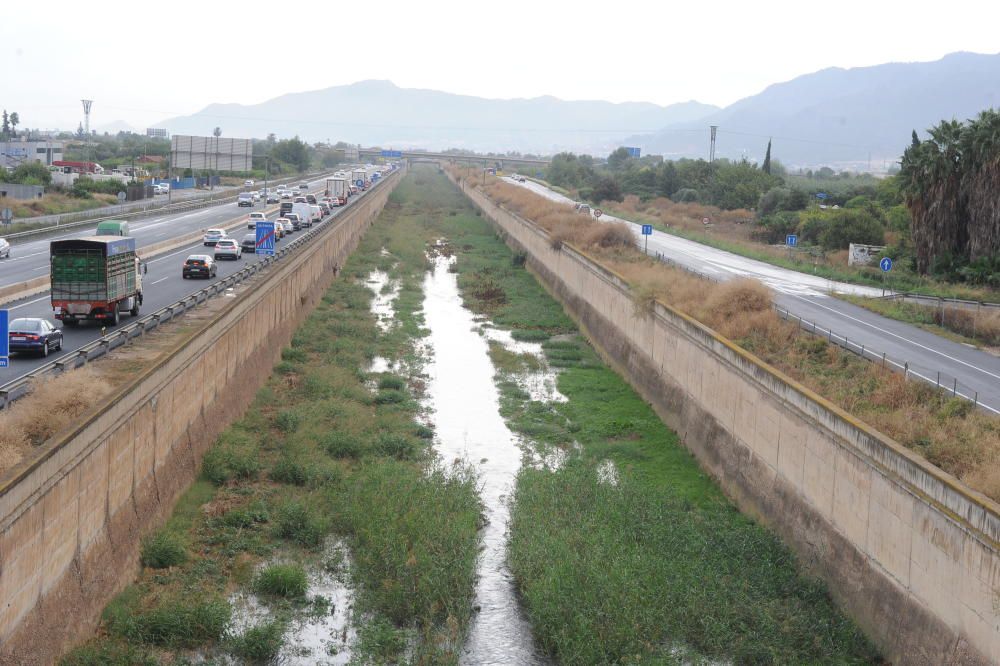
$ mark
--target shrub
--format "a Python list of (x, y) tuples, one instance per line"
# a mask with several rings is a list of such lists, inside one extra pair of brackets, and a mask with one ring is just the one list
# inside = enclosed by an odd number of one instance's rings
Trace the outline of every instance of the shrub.
[(275, 426), (281, 431), (287, 434), (291, 434), (297, 430), (301, 420), (299, 415), (293, 411), (285, 410), (279, 413), (275, 420)]
[(393, 390), (402, 390), (405, 386), (405, 382), (401, 377), (389, 375), (381, 377), (378, 383), (378, 388), (382, 390), (390, 389)]
[(273, 620), (264, 624), (247, 629), (243, 634), (230, 638), (228, 642), (228, 651), (245, 662), (257, 664), (268, 664), (274, 661), (285, 642), (284, 638), (285, 626), (281, 621)]
[(141, 561), (144, 566), (157, 569), (168, 568), (183, 563), (187, 558), (186, 546), (182, 539), (175, 534), (165, 531), (161, 531), (144, 540), (142, 546)]
[(170, 597), (160, 601), (155, 607), (140, 610), (136, 600), (124, 599), (112, 603), (106, 611), (105, 616), (110, 633), (120, 636), (132, 643), (138, 642), (169, 647), (190, 648), (218, 640), (222, 635), (231, 620), (231, 608), (226, 600), (213, 597), (202, 599)]
[(259, 595), (265, 595), (278, 596), (286, 598), (304, 598), (308, 588), (307, 578), (303, 566), (296, 564), (275, 564), (265, 567), (255, 578), (253, 584), (253, 591)]
[(842, 209), (833, 211), (825, 228), (820, 232), (818, 240), (821, 246), (828, 250), (847, 249), (850, 243), (880, 245), (884, 243), (885, 237), (884, 230), (880, 222), (865, 210), (857, 209)]
[(356, 438), (346, 434), (337, 432), (332, 432), (321, 443), (322, 448), (332, 457), (338, 459), (357, 458), (361, 455), (362, 447)]
[(276, 462), (269, 475), (271, 479), (281, 483), (299, 486), (305, 486), (309, 481), (311, 476), (308, 468), (303, 464), (297, 460), (293, 460), (291, 456), (285, 455)]
[(413, 442), (403, 435), (384, 433), (379, 435), (375, 443), (374, 450), (378, 455), (400, 459), (409, 459), (415, 456), (415, 447)]
[(406, 401), (408, 395), (403, 391), (390, 389), (380, 391), (375, 395), (374, 400), (375, 404), (379, 405), (398, 404)]
[(327, 527), (323, 520), (315, 509), (300, 501), (292, 501), (285, 504), (278, 509), (276, 520), (276, 529), (278, 536), (306, 547), (314, 547), (320, 544)]

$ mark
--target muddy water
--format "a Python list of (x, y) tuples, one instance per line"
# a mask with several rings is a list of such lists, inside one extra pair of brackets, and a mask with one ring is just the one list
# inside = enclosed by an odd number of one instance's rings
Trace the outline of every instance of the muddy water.
[(506, 565), (506, 529), (509, 517), (507, 498), (521, 463), (521, 454), (516, 437), (507, 427), (499, 413), (499, 397), (494, 382), (494, 369), (489, 357), (487, 340), (477, 332), (480, 328), (471, 312), (463, 307), (455, 274), (448, 271), (450, 257), (436, 257), (433, 270), (425, 277), (423, 312), (426, 326), (430, 331), (428, 341), (433, 353), (426, 369), (428, 402), (436, 429), (438, 450), (446, 463), (461, 457), (476, 466), (481, 486), (481, 495), (488, 523), (483, 532), (483, 545), (477, 566), (478, 578), (474, 603), (480, 610), (474, 615), (461, 658), (462, 664), (543, 664), (548, 663), (535, 646), (530, 627), (519, 605), (512, 576)]
[(371, 272), (367, 278), (366, 285), (373, 293), (373, 297), (371, 305), (371, 312), (375, 315), (377, 325), (381, 331), (386, 332), (392, 327), (395, 313), (394, 308), (394, 302), (399, 293), (399, 283), (390, 279), (388, 273), (377, 270)]

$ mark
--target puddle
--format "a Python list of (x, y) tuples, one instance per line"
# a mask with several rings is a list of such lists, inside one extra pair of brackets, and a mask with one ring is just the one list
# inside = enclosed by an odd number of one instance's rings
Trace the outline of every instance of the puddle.
[(399, 363), (392, 361), (380, 356), (374, 356), (366, 370), (369, 373), (377, 374), (391, 372), (396, 372), (400, 366)]
[(474, 604), (480, 609), (473, 617), (466, 643), (461, 652), (460, 664), (545, 664), (549, 662), (535, 647), (529, 624), (518, 603), (513, 577), (506, 564), (506, 530), (509, 517), (507, 498), (521, 463), (522, 454), (517, 438), (507, 427), (499, 412), (499, 396), (494, 381), (494, 369), (488, 353), (488, 341), (480, 332), (472, 313), (463, 307), (455, 273), (448, 272), (453, 258), (440, 254), (430, 257), (434, 269), (425, 277), (423, 312), (433, 353), (426, 367), (428, 405), (433, 414), (438, 452), (443, 460), (464, 459), (475, 465), (481, 487), (481, 497), (488, 522), (482, 533), (482, 548), (477, 566), (477, 581)]
[[(329, 538), (326, 543), (321, 567), (308, 572), (308, 603), (313, 605), (291, 620), (284, 636), (284, 645), (272, 663), (284, 666), (340, 666), (350, 663), (352, 646), (357, 636), (351, 620), (353, 608), (353, 591), (350, 586), (350, 556), (348, 547), (339, 538)], [(234, 616), (229, 631), (236, 636), (249, 629), (271, 620), (272, 612), (268, 605), (249, 590), (242, 590), (229, 597)], [(245, 662), (226, 654), (198, 654), (193, 659), (193, 663), (236, 665)]]
[(386, 332), (392, 327), (394, 320), (394, 301), (398, 297), (400, 288), (398, 282), (390, 278), (387, 272), (378, 270), (370, 272), (365, 282), (365, 286), (371, 290), (374, 296), (370, 308), (375, 317), (377, 325), (382, 332)]
[(613, 486), (617, 486), (619, 482), (619, 475), (617, 467), (612, 460), (604, 459), (597, 467), (597, 476), (600, 483)]
[(541, 365), (541, 370), (521, 372), (512, 377), (519, 387), (528, 393), (532, 401), (545, 402), (556, 402), (565, 403), (568, 399), (557, 388), (557, 371), (548, 366), (545, 361), (545, 356), (541, 343), (514, 340), (510, 331), (484, 325), (479, 327), (479, 331), (487, 340), (498, 343), (511, 353), (522, 355), (526, 354), (537, 358)]

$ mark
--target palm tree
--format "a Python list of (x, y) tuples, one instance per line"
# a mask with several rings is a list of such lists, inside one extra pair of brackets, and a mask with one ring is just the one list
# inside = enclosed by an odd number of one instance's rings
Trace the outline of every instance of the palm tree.
[(956, 121), (944, 121), (930, 130), (930, 139), (923, 142), (916, 141), (905, 151), (901, 165), (900, 178), (907, 204), (912, 216), (912, 234), (919, 272), (926, 272), (937, 261), (950, 257), (964, 256), (968, 240), (968, 231), (961, 185), (961, 148), (962, 124)]
[(963, 169), (962, 190), (968, 209), (969, 244), (968, 253), (971, 262), (1000, 255), (1000, 198), (996, 195), (1000, 187), (1000, 112), (990, 109), (980, 113), (976, 119), (970, 122), (962, 136)]

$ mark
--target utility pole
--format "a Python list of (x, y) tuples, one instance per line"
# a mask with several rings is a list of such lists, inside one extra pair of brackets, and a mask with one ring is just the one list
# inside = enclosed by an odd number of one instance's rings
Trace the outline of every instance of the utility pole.
[(715, 158), (716, 146), (716, 139), (718, 126), (714, 125), (710, 125), (710, 146), (709, 163), (714, 163)]
[[(85, 116), (84, 124), (85, 140), (85, 163), (89, 164), (90, 150), (90, 136), (89, 119), (93, 100), (81, 99)], [(87, 167), (88, 171), (89, 173), (89, 167)]]

